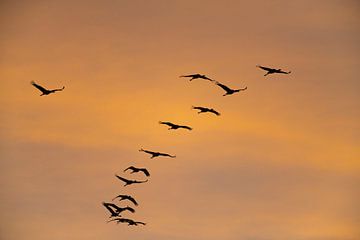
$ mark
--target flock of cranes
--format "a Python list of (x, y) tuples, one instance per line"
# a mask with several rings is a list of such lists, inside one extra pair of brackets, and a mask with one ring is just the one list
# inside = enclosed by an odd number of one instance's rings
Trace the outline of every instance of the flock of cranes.
[[(135, 221), (131, 219), (122, 217), (122, 212), (126, 211), (131, 213), (135, 213), (135, 209), (131, 207), (127, 206), (125, 207), (121, 207), (113, 203), (106, 202), (102, 202), (103, 206), (110, 212), (110, 217), (108, 218), (112, 218), (107, 222), (125, 223), (131, 226), (146, 225), (146, 223), (139, 221)], [(139, 184), (148, 182), (148, 179), (140, 181), (141, 180), (134, 180), (125, 178), (116, 174), (115, 173), (116, 178), (120, 180), (120, 181), (124, 183), (124, 187), (134, 184)], [(137, 173), (141, 173), (145, 175), (146, 177), (150, 177), (150, 175), (149, 171), (145, 168), (138, 168), (134, 166), (129, 166), (129, 167), (123, 170), (123, 172), (127, 172), (130, 171), (130, 174)], [(120, 194), (113, 198), (112, 201), (119, 199), (119, 202), (124, 201), (128, 201), (135, 205), (136, 206), (138, 206), (138, 202), (136, 201), (134, 197), (130, 196), (131, 195)]]
[[(136, 221), (129, 218), (125, 218), (121, 215), (125, 212), (135, 213), (135, 209), (129, 206), (121, 207), (112, 202), (102, 202), (102, 204), (110, 214), (108, 222), (124, 223), (130, 226), (146, 225), (146, 223), (140, 221)], [(190, 75), (183, 75), (179, 77), (189, 78), (189, 81), (200, 79), (209, 81), (222, 88), (225, 92), (223, 96), (231, 95), (238, 92), (246, 90), (248, 88), (233, 89), (219, 82), (201, 74), (192, 74)], [(143, 174), (146, 178), (150, 177), (150, 172), (145, 168), (139, 168), (134, 166), (130, 166), (122, 171), (125, 173), (134, 174), (138, 173)], [(158, 157), (164, 157), (175, 158), (176, 155), (148, 150), (141, 148), (139, 151), (150, 155), (151, 159)], [(115, 177), (123, 183), (125, 187), (134, 184), (142, 184), (148, 182), (148, 179), (144, 180), (135, 180), (126, 178), (115, 174)], [(191, 131), (193, 128), (189, 126), (176, 124), (171, 122), (159, 121), (159, 124), (168, 126), (168, 130), (172, 130), (183, 129)], [(117, 200), (122, 203), (126, 201), (131, 202), (134, 206), (138, 206), (138, 202), (131, 195), (120, 194), (113, 198), (112, 201)], [(57, 89), (47, 89), (32, 81), (31, 84), (36, 88), (42, 92), (40, 96), (47, 95), (64, 90), (65, 87)], [(257, 67), (267, 72), (264, 76), (277, 73), (280, 74), (290, 74), (291, 70), (287, 72), (280, 69), (276, 69), (257, 65)], [(221, 115), (220, 113), (212, 108), (197, 106), (192, 106), (192, 109), (198, 110), (197, 114), (204, 113), (211, 113), (217, 116)]]

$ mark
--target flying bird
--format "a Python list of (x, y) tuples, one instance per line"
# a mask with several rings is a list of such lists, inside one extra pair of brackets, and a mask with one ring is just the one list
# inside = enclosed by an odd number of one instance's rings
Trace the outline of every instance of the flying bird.
[(193, 74), (189, 75), (183, 75), (179, 77), (183, 77), (190, 78), (189, 81), (191, 81), (195, 79), (202, 79), (207, 80), (213, 82), (214, 80), (210, 78), (207, 77), (207, 76), (200, 74)]
[(59, 89), (55, 89), (49, 90), (37, 84), (33, 81), (30, 83), (36, 88), (42, 92), (43, 93), (39, 96), (48, 95), (52, 93), (55, 93), (57, 91), (62, 91), (65, 87), (64, 85), (63, 87)]
[(289, 74), (292, 72), (290, 71), (286, 72), (280, 69), (275, 69), (271, 68), (258, 65), (257, 66), (257, 67), (262, 69), (268, 72), (263, 76), (266, 76), (270, 74), (278, 73), (285, 74)]
[(135, 211), (134, 209), (128, 206), (123, 208), (120, 207), (116, 205), (117, 204), (102, 202), (103, 205), (111, 214), (110, 218), (111, 217), (115, 217), (120, 216), (120, 213), (124, 211), (128, 211), (134, 213)]
[(131, 173), (142, 172), (148, 177), (150, 176), (150, 175), (149, 171), (145, 168), (139, 168), (132, 166), (129, 167), (124, 170), (125, 173), (127, 170), (131, 170)]
[(116, 200), (114, 199), (119, 198), (119, 201), (126, 200), (128, 200), (132, 202), (132, 204), (133, 202), (135, 206), (138, 206), (138, 204), (136, 200), (132, 197), (128, 195), (119, 195), (117, 196), (111, 200)]
[(247, 87), (240, 89), (232, 89), (223, 84), (220, 84), (222, 83), (216, 81), (216, 83), (215, 84), (222, 88), (225, 92), (226, 90), (226, 92), (223, 96), (234, 94), (234, 93), (246, 90), (247, 88)]
[(166, 153), (155, 152), (147, 150), (145, 150), (141, 148), (139, 151), (141, 151), (151, 155), (150, 159), (151, 157), (151, 159), (157, 157), (161, 156), (174, 158), (176, 157), (175, 155), (171, 155)]
[(175, 130), (181, 128), (186, 129), (191, 131), (192, 129), (191, 127), (183, 125), (179, 125), (169, 122), (165, 122), (159, 121), (159, 124), (161, 124), (169, 126), (169, 129), (167, 130)]
[(131, 225), (136, 226), (140, 224), (142, 225), (146, 225), (146, 223), (132, 220), (130, 219), (122, 218), (118, 217), (120, 218), (114, 218), (108, 221), (109, 222), (113, 221), (117, 221), (117, 223), (127, 223), (129, 227)]
[(125, 186), (137, 183), (144, 183), (148, 181), (148, 180), (143, 181), (131, 180), (124, 178), (115, 174), (115, 175), (117, 178), (125, 183), (124, 186)]
[(108, 205), (109, 203), (102, 202), (104, 203), (102, 203), (103, 205), (111, 214), (110, 218), (113, 217), (121, 216), (118, 214), (120, 213), (116, 211)]
[(203, 113), (209, 112), (214, 114), (218, 116), (221, 114), (215, 110), (211, 108), (202, 107), (198, 106), (199, 107), (195, 106), (192, 106), (192, 110), (193, 109), (199, 110), (198, 114)]

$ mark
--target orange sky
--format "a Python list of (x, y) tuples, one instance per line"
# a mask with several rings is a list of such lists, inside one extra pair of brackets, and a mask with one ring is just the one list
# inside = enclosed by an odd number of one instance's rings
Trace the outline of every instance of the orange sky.
[[(114, 1), (5, 1), (0, 2), (0, 151), (1, 155), (0, 239), (59, 240), (137, 239), (142, 240), (289, 240), (356, 240), (360, 235), (359, 185), (360, 180), (359, 122), (360, 118), (359, 79), (360, 5), (355, 1), (211, 1), (160, 1)], [(147, 226), (137, 228), (105, 223), (109, 215), (100, 204), (121, 193), (133, 194), (141, 204), (132, 218), (147, 222)], [(147, 167), (152, 175), (148, 184), (123, 188), (114, 175), (130, 165)], [(248, 90), (232, 96), (222, 97), (222, 89), (202, 80), (190, 82), (177, 76), (196, 72), (203, 73), (233, 88), (248, 86)], [(152, 160), (137, 150), (141, 147), (176, 154), (176, 159), (161, 158)], [(43, 97), (30, 84), (31, 79), (49, 88), (67, 87), (63, 92)], [(157, 123), (160, 119), (194, 127), (192, 132), (178, 130), (171, 133)], [(257, 64), (292, 70), (291, 75), (276, 75), (264, 77)], [(190, 109), (192, 105), (210, 106), (220, 111), (222, 116), (200, 115)]]

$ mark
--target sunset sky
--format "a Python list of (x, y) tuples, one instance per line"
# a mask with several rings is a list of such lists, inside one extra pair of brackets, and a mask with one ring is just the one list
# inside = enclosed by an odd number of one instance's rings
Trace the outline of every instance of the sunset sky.
[[(270, 1), (212, 0), (22, 0), (18, 1), (2, 0), (0, 6), (0, 240), (110, 240), (115, 239), (158, 240), (360, 240), (360, 80), (360, 2), (355, 0), (274, 0)], [(140, 204), (135, 213), (123, 216), (146, 222), (147, 226), (129, 227), (124, 224), (106, 223), (110, 215), (100, 203), (123, 193), (133, 195)], [(115, 173), (134, 179), (144, 179), (143, 175), (131, 175), (121, 171), (131, 165), (147, 168), (152, 174), (146, 184), (125, 187), (114, 177)], [(233, 88), (249, 87), (246, 91), (224, 97), (221, 89), (210, 82), (197, 80), (191, 82), (178, 76), (193, 73), (203, 73)], [(40, 97), (40, 92), (29, 84), (33, 80), (50, 89), (65, 86), (65, 91)], [(158, 124), (160, 120), (193, 126), (193, 131), (182, 130), (168, 131), (166, 127)], [(293, 71), (288, 75), (265, 75), (257, 64)], [(154, 158), (138, 151), (142, 148), (175, 154), (177, 158)], [(190, 106), (211, 107), (221, 112), (221, 116), (196, 113)]]

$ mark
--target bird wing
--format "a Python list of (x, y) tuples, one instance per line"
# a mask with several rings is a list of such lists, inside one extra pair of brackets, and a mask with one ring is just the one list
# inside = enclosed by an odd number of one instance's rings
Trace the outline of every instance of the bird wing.
[(145, 175), (149, 177), (150, 175), (149, 171), (147, 169), (143, 168), (144, 169), (140, 169)]
[(203, 107), (193, 107), (193, 109), (201, 110), (202, 111), (206, 111), (210, 109)]
[(125, 183), (129, 183), (132, 181), (127, 179), (126, 179), (122, 177), (115, 174), (116, 177), (121, 180), (125, 182)]
[(32, 80), (31, 84), (42, 92), (45, 92), (50, 91), (41, 86), (37, 84), (33, 81)]
[(119, 218), (119, 220), (118, 218), (119, 222), (124, 222), (128, 223), (135, 222), (133, 220), (124, 218)]
[(173, 156), (169, 154), (165, 153), (159, 153), (160, 156), (165, 156), (173, 158), (177, 157), (175, 156)]
[(146, 225), (146, 223), (137, 221), (133, 223), (138, 224)]
[(128, 206), (123, 209), (126, 210), (127, 210), (133, 213), (135, 212), (135, 209), (132, 208)]
[(192, 128), (188, 126), (182, 125), (184, 126), (179, 126), (179, 128), (184, 128), (185, 129), (192, 130)]
[(106, 203), (107, 205), (115, 209), (119, 212), (123, 209), (122, 208), (113, 203)]
[(116, 199), (117, 198), (122, 198), (119, 200), (121, 200), (126, 196), (124, 195), (119, 195), (115, 197), (112, 199), (112, 201)]
[(262, 66), (260, 65), (258, 65), (256, 66), (266, 71), (272, 71), (275, 69), (271, 68)]
[(165, 122), (159, 121), (159, 124), (162, 124), (167, 125), (171, 127), (173, 127), (177, 126), (177, 125), (170, 122)]
[(225, 85), (220, 83), (221, 82), (216, 82), (216, 86), (217, 85), (227, 92), (231, 92), (233, 90), (231, 89)]
[(220, 115), (220, 113), (213, 109), (210, 109), (209, 112), (211, 112), (218, 116)]
[(145, 150), (141, 148), (139, 151), (142, 151), (149, 154), (154, 154), (155, 152), (147, 150)]
[(137, 206), (139, 204), (137, 202), (134, 198), (130, 196), (126, 196), (126, 200), (127, 199), (132, 202)]
[(207, 80), (214, 81), (213, 79), (209, 78), (208, 77), (204, 75), (205, 76), (200, 77)]
[(126, 172), (128, 170), (136, 170), (138, 169), (133, 166), (131, 166), (127, 168), (123, 171)]
[(280, 70), (276, 72), (281, 73), (287, 74), (291, 73), (291, 71), (285, 72), (287, 71)]
[(64, 90), (65, 86), (61, 87), (63, 88), (51, 90), (54, 91), (60, 91)]
[(113, 210), (110, 206), (111, 204), (103, 202), (104, 203), (102, 203), (105, 208), (113, 215), (118, 215), (118, 213)]
[(135, 183), (144, 183), (148, 181), (149, 180), (140, 181), (136, 180), (132, 181)]
[(119, 223), (119, 219), (117, 218), (113, 218), (109, 220), (108, 219), (107, 223), (114, 221), (118, 221)]
[(183, 75), (179, 77), (196, 77), (200, 74), (193, 74), (189, 75)]
[(108, 222), (113, 221), (121, 222), (124, 223), (124, 222), (129, 223), (129, 221), (132, 221), (130, 219), (120, 218), (115, 218), (113, 219), (108, 221)]

